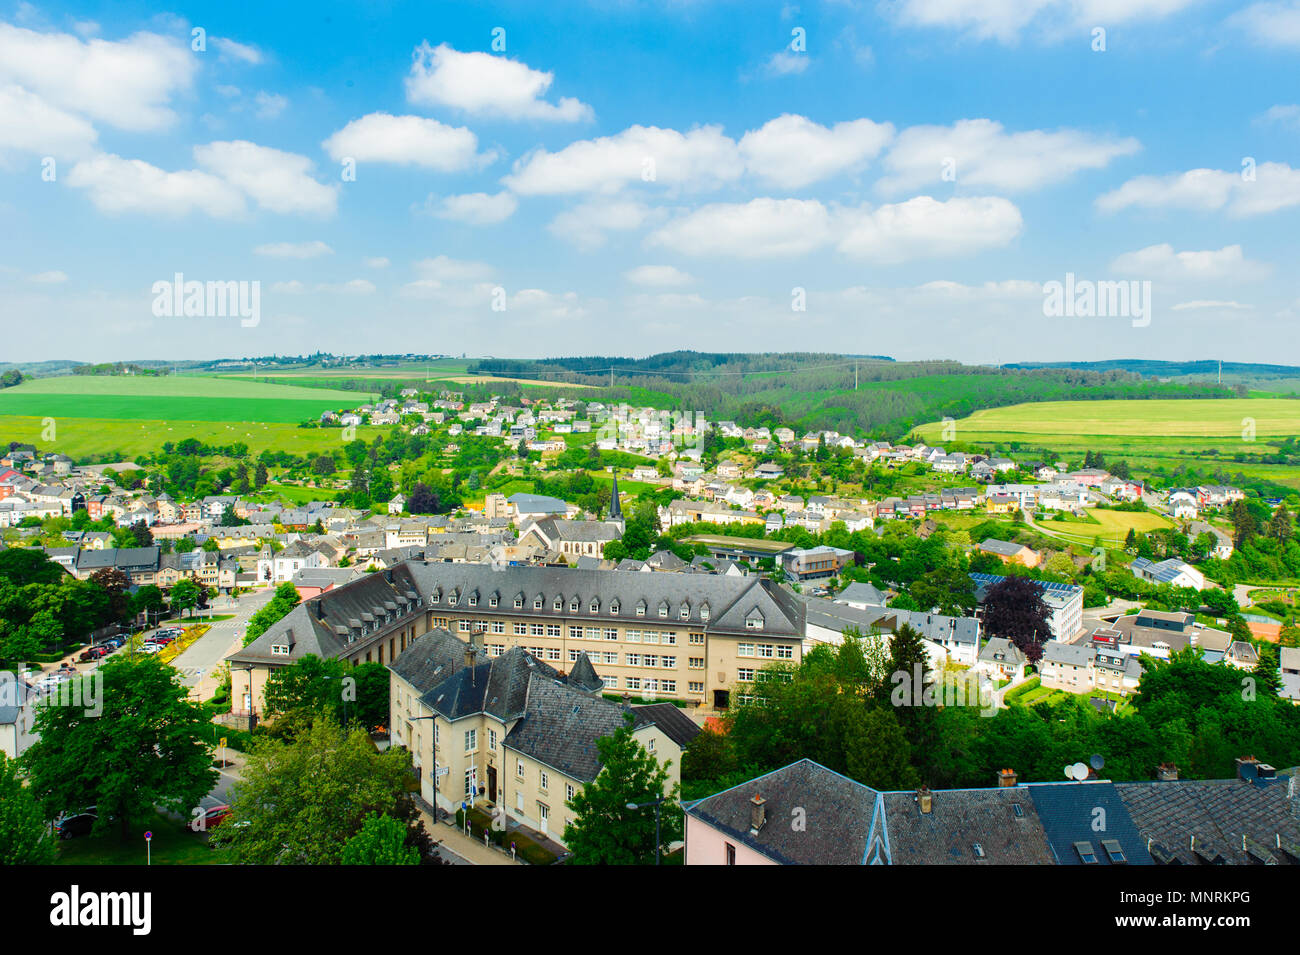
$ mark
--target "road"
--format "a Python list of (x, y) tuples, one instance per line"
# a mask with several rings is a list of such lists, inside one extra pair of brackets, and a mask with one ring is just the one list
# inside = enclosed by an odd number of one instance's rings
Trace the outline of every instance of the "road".
[[(211, 608), (216, 615), (234, 613), (231, 619), (215, 621), (207, 632), (173, 660), (173, 665), (180, 673), (183, 682), (194, 689), (192, 695), (197, 699), (208, 699), (217, 686), (215, 672), (223, 660), (239, 646), (249, 618), (272, 598), (273, 591), (267, 588), (235, 598), (221, 598)], [(202, 623), (201, 619), (192, 622)]]

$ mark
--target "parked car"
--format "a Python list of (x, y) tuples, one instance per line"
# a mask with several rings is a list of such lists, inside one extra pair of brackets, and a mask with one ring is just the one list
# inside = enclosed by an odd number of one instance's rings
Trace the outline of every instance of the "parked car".
[(163, 648), (163, 646), (159, 644), (145, 644), (140, 649), (141, 652), (147, 654), (154, 654), (160, 652)]
[(65, 815), (55, 822), (55, 831), (61, 839), (70, 839), (76, 836), (89, 834), (98, 819), (97, 813), (93, 812), (93, 806), (91, 810), (75, 814)]
[(211, 830), (219, 826), (228, 819), (231, 814), (231, 808), (227, 805), (221, 804), (207, 808), (200, 818), (202, 821), (202, 827), (201, 831)]

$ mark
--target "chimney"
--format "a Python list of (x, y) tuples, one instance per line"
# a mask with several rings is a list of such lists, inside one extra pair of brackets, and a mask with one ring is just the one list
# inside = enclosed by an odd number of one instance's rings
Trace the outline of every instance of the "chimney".
[(751, 807), (751, 824), (750, 835), (756, 835), (761, 830), (766, 821), (765, 799), (760, 795), (757, 794), (750, 799)]
[(623, 711), (626, 712), (630, 710), (630, 703), (631, 697), (626, 691), (622, 695), (622, 700), (621, 702)]
[(1018, 775), (1013, 769), (1005, 768), (997, 771), (997, 788), (1008, 788), (1015, 787), (1018, 782)]
[(478, 630), (471, 633), (469, 644), (470, 648), (477, 654), (482, 654), (484, 650), (484, 642), (485, 632), (482, 630)]
[(1161, 763), (1157, 768), (1157, 780), (1162, 782), (1175, 781), (1179, 780), (1179, 773), (1176, 765), (1172, 763)]
[(312, 602), (314, 606), (315, 615), (318, 620), (323, 620), (325, 615), (324, 614), (323, 602), (318, 598)]
[(932, 812), (933, 800), (932, 794), (928, 787), (922, 786), (917, 793), (916, 798), (921, 814), (929, 814)]

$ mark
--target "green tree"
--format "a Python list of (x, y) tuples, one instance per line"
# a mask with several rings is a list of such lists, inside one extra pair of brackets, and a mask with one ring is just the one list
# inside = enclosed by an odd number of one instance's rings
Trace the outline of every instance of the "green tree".
[[(400, 748), (379, 752), (365, 731), (348, 731), (328, 720), (318, 720), (290, 741), (268, 738), (255, 742), (231, 802), (232, 817), (241, 824), (219, 826), (210, 837), (215, 845), (228, 846), (236, 863), (331, 865), (341, 863), (345, 843), (360, 831), (367, 816), (373, 813), (409, 819), (410, 798), (404, 787), (409, 776), (409, 754)], [(414, 845), (423, 827), (416, 816), (408, 825), (407, 839)]]
[(611, 734), (596, 741), (602, 770), (593, 782), (583, 787), (567, 805), (576, 815), (565, 827), (563, 837), (572, 854), (571, 863), (591, 865), (601, 864), (622, 865), (653, 864), (655, 860), (655, 813), (652, 807), (629, 809), (628, 803), (643, 803), (666, 797), (660, 808), (661, 830), (660, 846), (681, 838), (682, 821), (681, 810), (676, 801), (678, 787), (667, 788), (669, 777), (666, 767), (642, 747), (632, 732), (633, 718), (629, 714), (624, 725)]
[(367, 815), (360, 830), (344, 844), (340, 861), (344, 865), (418, 865), (420, 861), (419, 849), (407, 844), (407, 828), (401, 821), (390, 816), (372, 813)]
[(300, 596), (291, 582), (286, 582), (277, 586), (274, 596), (269, 602), (250, 617), (243, 639), (245, 647), (262, 635), (271, 626), (289, 613), (300, 601)]
[(873, 788), (889, 791), (912, 789), (919, 785), (920, 777), (911, 764), (911, 747), (897, 719), (891, 710), (876, 705), (867, 709), (862, 718), (849, 723), (846, 731), (844, 745), (849, 776)]
[(53, 839), (38, 802), (20, 776), (18, 763), (0, 753), (0, 865), (48, 865), (54, 862), (56, 852)]
[(172, 587), (169, 600), (172, 611), (182, 616), (186, 610), (191, 610), (199, 604), (199, 586), (194, 580), (187, 578), (182, 578)]
[(181, 683), (178, 671), (149, 656), (117, 655), (97, 670), (98, 681), (83, 677), (80, 702), (71, 692), (64, 698), (87, 705), (48, 705), (37, 708), (34, 730), (39, 738), (22, 757), (33, 792), (42, 802), (48, 816), (66, 809), (97, 805), (99, 816), (97, 828), (106, 828), (109, 817), (115, 817), (124, 840), (130, 833), (132, 822), (147, 817), (156, 807), (188, 816), (217, 781), (217, 772), (211, 764), (210, 724), (202, 707), (188, 700), (189, 688)]

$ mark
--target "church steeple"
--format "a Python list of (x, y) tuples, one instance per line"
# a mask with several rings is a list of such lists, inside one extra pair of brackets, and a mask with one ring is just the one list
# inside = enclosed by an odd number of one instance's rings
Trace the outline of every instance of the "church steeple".
[(617, 479), (617, 467), (613, 468), (613, 480), (611, 494), (611, 502), (608, 520), (622, 522), (623, 518), (619, 498), (619, 493)]

